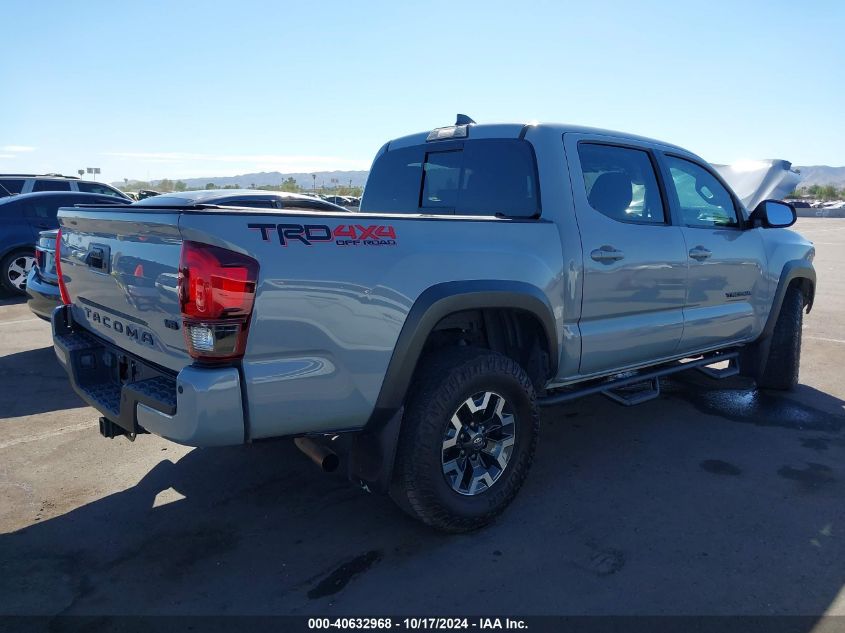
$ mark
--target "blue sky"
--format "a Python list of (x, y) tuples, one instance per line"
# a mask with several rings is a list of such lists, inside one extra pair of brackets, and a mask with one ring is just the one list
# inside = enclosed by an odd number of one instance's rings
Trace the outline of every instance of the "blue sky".
[(103, 179), (215, 176), (265, 170), (300, 171), (367, 168), (378, 146), (392, 137), (452, 123), (456, 112), (466, 112), (478, 121), (558, 121), (618, 129), (663, 139), (686, 147), (715, 163), (748, 158), (785, 158), (797, 164), (845, 165), (845, 38), (845, 3), (768, 1), (580, 2), (393, 2), (115, 1), (40, 2), (4, 0), (0, 60), (0, 171), (73, 172), (80, 167), (100, 166)]

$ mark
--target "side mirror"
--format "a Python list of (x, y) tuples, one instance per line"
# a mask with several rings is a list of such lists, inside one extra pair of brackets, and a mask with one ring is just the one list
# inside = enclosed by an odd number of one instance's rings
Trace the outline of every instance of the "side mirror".
[(785, 228), (793, 225), (797, 219), (796, 211), (792, 205), (782, 201), (776, 200), (764, 200), (758, 204), (750, 216), (750, 219), (754, 226), (761, 226), (765, 228)]

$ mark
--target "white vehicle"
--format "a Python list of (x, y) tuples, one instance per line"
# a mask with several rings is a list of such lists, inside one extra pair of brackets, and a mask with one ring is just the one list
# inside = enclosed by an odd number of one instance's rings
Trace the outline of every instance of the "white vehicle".
[(91, 193), (112, 196), (125, 200), (132, 200), (129, 196), (112, 186), (104, 183), (82, 180), (77, 177), (58, 174), (35, 175), (31, 174), (0, 174), (0, 198), (18, 194), (52, 191), (65, 191)]

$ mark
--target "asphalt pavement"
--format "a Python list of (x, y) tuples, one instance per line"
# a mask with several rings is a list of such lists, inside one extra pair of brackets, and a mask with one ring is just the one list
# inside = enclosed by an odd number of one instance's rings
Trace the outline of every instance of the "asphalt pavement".
[(339, 474), (323, 475), (288, 440), (222, 449), (189, 449), (146, 434), (133, 442), (100, 438), (96, 413), (75, 396), (53, 354), (48, 324), (35, 318), (20, 299), (0, 300), (0, 614), (513, 614), (713, 615), (752, 614), (845, 614), (845, 372), (845, 219), (801, 218), (796, 228), (817, 243), (818, 292), (812, 313), (805, 318), (801, 383), (793, 394), (758, 393), (741, 379), (719, 384), (698, 373), (664, 382), (661, 398), (629, 409), (598, 396), (544, 412), (540, 444), (533, 469), (517, 501), (493, 525), (475, 533), (455, 537), (434, 532), (404, 515), (388, 498), (362, 492)]

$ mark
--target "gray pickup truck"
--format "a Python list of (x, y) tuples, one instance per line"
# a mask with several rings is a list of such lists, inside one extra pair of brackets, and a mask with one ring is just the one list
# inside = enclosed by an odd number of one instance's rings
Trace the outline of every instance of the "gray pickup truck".
[(191, 446), (220, 446), (289, 436), (317, 462), (333, 467), (342, 439), (350, 478), (371, 490), (387, 491), (406, 511), (433, 527), (454, 532), (479, 528), (503, 510), (516, 494), (530, 469), (539, 433), (539, 408), (599, 392), (629, 406), (657, 396), (662, 375), (697, 368), (717, 377), (740, 373), (754, 378), (760, 388), (789, 389), (797, 383), (803, 311), (811, 308), (815, 292), (814, 245), (790, 230), (796, 211), (780, 201), (765, 201), (749, 213), (709, 163), (679, 147), (627, 134), (561, 125), (477, 124), (461, 117), (455, 125), (390, 141), (377, 152), (358, 213), (334, 213), (292, 208), (269, 210), (150, 200), (123, 208), (62, 208), (57, 253), (63, 303), (53, 314), (54, 348), (78, 394), (101, 413), (100, 430), (107, 437), (151, 433)]

